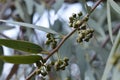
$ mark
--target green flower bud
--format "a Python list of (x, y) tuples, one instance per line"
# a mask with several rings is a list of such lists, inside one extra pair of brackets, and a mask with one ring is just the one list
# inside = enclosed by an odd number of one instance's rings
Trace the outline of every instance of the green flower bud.
[(50, 64), (46, 66), (47, 71), (50, 71), (51, 69), (51, 65)]
[(82, 12), (79, 12), (78, 15), (80, 17), (83, 15)]
[(88, 19), (90, 18), (86, 17), (85, 16), (84, 21), (88, 21)]
[(73, 24), (71, 23), (68, 24), (70, 25), (68, 26), (73, 27)]
[(80, 29), (85, 30), (86, 28), (86, 24), (82, 24), (84, 25), (80, 26)]
[(77, 42), (80, 43), (82, 42), (82, 38), (80, 39), (81, 38), (77, 38)]
[(56, 63), (52, 61), (50, 64), (53, 65)]
[(68, 62), (70, 60), (66, 57), (65, 56), (63, 60), (66, 62)]
[(51, 43), (51, 40), (47, 40), (45, 44), (48, 45)]
[(91, 33), (90, 32), (87, 36), (87, 37), (92, 38), (93, 34)]
[(45, 71), (41, 71), (41, 75), (43, 76), (46, 76), (47, 74), (47, 72)]
[(88, 42), (90, 38), (89, 37), (85, 37), (84, 40), (84, 41)]
[(76, 14), (74, 12), (72, 15), (73, 18), (76, 18)]
[(70, 23), (73, 23), (74, 18), (73, 17), (69, 17)]

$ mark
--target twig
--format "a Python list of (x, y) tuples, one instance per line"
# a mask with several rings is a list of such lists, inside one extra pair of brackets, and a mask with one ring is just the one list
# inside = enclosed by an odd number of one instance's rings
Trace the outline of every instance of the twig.
[[(46, 62), (57, 50), (58, 52), (58, 50), (67, 39), (78, 29), (74, 29), (73, 31), (64, 37), (63, 38), (56, 48), (54, 49), (50, 52), (49, 51), (49, 55), (45, 58)], [(81, 26), (84, 22), (87, 16), (88, 18), (90, 15), (96, 8), (103, 0), (98, 0), (91, 10), (90, 13), (86, 14), (86, 15), (81, 21), (80, 25), (78, 26)], [(27, 80), (28, 80), (33, 76), (35, 75), (36, 71), (35, 69), (26, 79)]]
[[(110, 36), (109, 34), (103, 43), (102, 44), (101, 46), (103, 49), (109, 40), (110, 38)], [(114, 34), (118, 32), (120, 28), (120, 24), (119, 24), (113, 29), (112, 34)]]
[(12, 39), (2, 33), (0, 31), (0, 35), (4, 37), (5, 38), (10, 39)]
[(38, 68), (37, 68), (25, 79), (28, 80), (29, 80), (35, 75)]

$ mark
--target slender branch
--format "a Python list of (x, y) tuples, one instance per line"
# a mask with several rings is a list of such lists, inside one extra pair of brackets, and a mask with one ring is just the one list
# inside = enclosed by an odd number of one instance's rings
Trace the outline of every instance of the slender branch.
[(37, 68), (25, 79), (28, 80), (29, 80), (35, 75), (38, 68)]
[[(120, 28), (120, 24), (119, 24), (113, 29), (112, 33), (113, 35), (118, 32)], [(110, 38), (110, 36), (109, 34), (103, 43), (102, 44), (101, 46), (103, 49), (109, 40)]]
[[(57, 47), (50, 52), (49, 51), (49, 55), (45, 58), (46, 62), (57, 50), (58, 52), (58, 50), (67, 39), (78, 29), (74, 29), (73, 31), (64, 37), (63, 38), (61, 42), (59, 43)], [(90, 15), (96, 8), (103, 0), (98, 0), (92, 8), (90, 12), (91, 13), (86, 14), (86, 15), (81, 21), (80, 25), (78, 26), (81, 26), (84, 22), (87, 16), (88, 18)], [(36, 71), (36, 69), (25, 79), (28, 80), (33, 76), (35, 75)]]
[[(50, 57), (57, 51), (58, 51), (58, 50), (67, 39), (78, 29), (74, 29), (72, 32), (65, 36), (55, 49), (54, 48), (46, 58), (45, 60), (46, 60)], [(81, 26), (84, 22), (85, 18), (90, 16), (90, 15), (96, 8), (103, 0), (98, 0), (91, 10), (90, 13), (86, 14), (86, 15), (83, 19), (82, 21), (81, 19), (81, 22), (79, 26)]]

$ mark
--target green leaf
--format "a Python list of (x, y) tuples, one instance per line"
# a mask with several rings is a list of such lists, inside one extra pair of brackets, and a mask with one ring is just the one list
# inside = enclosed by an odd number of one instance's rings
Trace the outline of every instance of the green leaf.
[(111, 6), (116, 12), (120, 14), (120, 7), (116, 2), (112, 0), (108, 0), (110, 5), (111, 5)]
[[(3, 67), (4, 63), (1, 59), (0, 62), (0, 76), (3, 70)], [(3, 55), (3, 48), (4, 47), (0, 46), (0, 55)]]
[(0, 39), (0, 45), (3, 45), (14, 49), (23, 51), (31, 53), (37, 53), (35, 54), (40, 53), (44, 50), (40, 47), (40, 46), (26, 41), (14, 40), (4, 39)]
[(113, 45), (113, 38), (112, 31), (111, 18), (110, 6), (108, 2), (107, 3), (107, 19), (109, 32), (110, 38)]
[(31, 24), (27, 23), (19, 22), (13, 21), (1, 20), (0, 21), (1, 22), (2, 22), (14, 24), (19, 25), (30, 28), (33, 28), (44, 31), (48, 33), (58, 34), (58, 33), (50, 29), (44, 27)]
[(43, 58), (41, 56), (37, 55), (25, 55), (19, 56), (21, 55), (18, 55), (14, 56), (0, 56), (0, 59), (4, 60), (6, 62), (17, 64), (31, 64), (36, 62), (37, 61), (41, 60)]

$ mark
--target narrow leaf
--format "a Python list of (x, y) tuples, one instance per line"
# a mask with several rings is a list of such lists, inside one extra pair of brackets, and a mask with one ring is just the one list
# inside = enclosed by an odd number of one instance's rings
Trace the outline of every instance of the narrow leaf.
[(30, 28), (33, 28), (44, 31), (48, 33), (58, 34), (58, 33), (50, 29), (44, 27), (31, 24), (27, 23), (19, 22), (13, 21), (1, 20), (0, 21), (1, 22), (2, 22), (14, 24), (19, 25)]
[(116, 2), (112, 0), (108, 0), (110, 5), (111, 5), (111, 6), (116, 12), (120, 14), (120, 7)]
[(110, 6), (108, 2), (107, 3), (107, 19), (109, 32), (110, 38), (113, 45), (113, 40), (112, 31), (111, 18)]
[(34, 2), (33, 0), (24, 0), (26, 4), (27, 10), (30, 16), (33, 12)]
[(0, 56), (0, 59), (4, 60), (5, 62), (17, 64), (31, 64), (36, 62), (37, 61), (41, 60), (43, 58), (41, 56), (37, 55), (23, 55), (25, 56), (21, 55), (23, 56), (17, 55), (15, 56)]
[(119, 32), (116, 38), (111, 51), (107, 61), (103, 75), (101, 80), (107, 80), (107, 78), (111, 69), (112, 69), (112, 65), (113, 66), (110, 61), (112, 61), (113, 58), (112, 58), (115, 52), (116, 48), (117, 48), (120, 41), (120, 29)]
[(56, 2), (53, 6), (53, 7), (55, 11), (56, 14), (57, 12), (60, 8), (62, 5), (64, 1), (65, 0), (56, 0)]
[(33, 43), (28, 42), (26, 41), (14, 40), (4, 39), (0, 39), (0, 45), (4, 45), (4, 46), (12, 48), (18, 50), (25, 51), (23, 52), (35, 53), (38, 54), (36, 53), (41, 53), (43, 50), (40, 46)]
[(5, 30), (9, 30), (14, 28), (15, 27), (11, 27), (6, 25), (0, 25), (0, 32)]
[[(1, 59), (0, 62), (0, 76), (3, 70), (3, 67), (4, 63)], [(0, 46), (0, 55), (3, 55), (3, 48), (4, 47)]]

